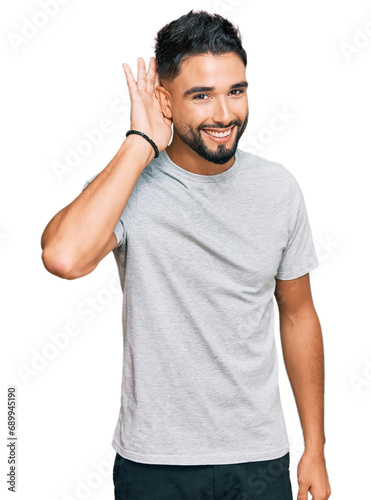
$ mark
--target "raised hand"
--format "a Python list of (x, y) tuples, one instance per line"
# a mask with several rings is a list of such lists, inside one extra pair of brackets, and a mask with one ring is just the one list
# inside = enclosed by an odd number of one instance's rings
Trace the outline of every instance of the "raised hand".
[(137, 83), (135, 80), (129, 65), (125, 63), (122, 64), (126, 76), (131, 102), (131, 129), (137, 130), (144, 133), (154, 141), (160, 152), (168, 146), (172, 132), (171, 128), (172, 120), (163, 115), (160, 104), (155, 94), (155, 87), (160, 85), (159, 77), (156, 67), (156, 61), (154, 57), (150, 58), (149, 68), (147, 73), (144, 59), (140, 57), (137, 58), (138, 68)]

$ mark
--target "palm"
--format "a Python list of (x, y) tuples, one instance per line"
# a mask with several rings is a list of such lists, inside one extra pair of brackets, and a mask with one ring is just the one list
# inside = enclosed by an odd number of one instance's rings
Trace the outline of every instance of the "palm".
[(138, 57), (138, 82), (136, 83), (130, 68), (127, 64), (123, 64), (124, 70), (126, 75), (131, 101), (131, 128), (142, 132), (148, 135), (156, 144), (160, 151), (166, 148), (169, 142), (171, 135), (171, 126), (172, 120), (167, 118), (163, 115), (160, 103), (156, 97), (154, 91), (156, 86), (160, 85), (158, 73), (156, 71), (156, 63), (154, 58), (151, 58), (147, 75), (146, 73), (144, 60)]

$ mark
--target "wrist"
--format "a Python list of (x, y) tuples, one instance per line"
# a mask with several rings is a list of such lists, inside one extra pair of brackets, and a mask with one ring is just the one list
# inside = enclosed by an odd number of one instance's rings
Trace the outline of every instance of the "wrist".
[(306, 452), (316, 454), (324, 454), (324, 450), (325, 440), (323, 437), (323, 439), (311, 440), (305, 440), (305, 444), (304, 447)]
[(129, 134), (125, 139), (122, 145), (122, 147), (131, 149), (132, 150), (142, 157), (145, 156), (147, 164), (151, 162), (155, 157), (155, 151), (152, 145), (143, 137), (137, 134)]
[(303, 455), (312, 459), (317, 459), (324, 460), (325, 458), (325, 453), (323, 449), (309, 449), (305, 448)]
[(127, 137), (132, 134), (138, 135), (142, 137), (151, 145), (155, 152), (155, 157), (156, 159), (159, 155), (159, 151), (157, 145), (148, 135), (143, 132), (139, 130), (133, 129), (127, 131), (126, 136)]

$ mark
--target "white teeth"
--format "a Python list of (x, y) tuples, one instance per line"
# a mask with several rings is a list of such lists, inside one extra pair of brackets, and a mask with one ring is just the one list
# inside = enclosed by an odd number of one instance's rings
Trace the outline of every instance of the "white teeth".
[(221, 138), (228, 137), (226, 136), (230, 135), (232, 129), (229, 129), (229, 130), (223, 133), (220, 133), (208, 131), (205, 130), (206, 133), (215, 137)]

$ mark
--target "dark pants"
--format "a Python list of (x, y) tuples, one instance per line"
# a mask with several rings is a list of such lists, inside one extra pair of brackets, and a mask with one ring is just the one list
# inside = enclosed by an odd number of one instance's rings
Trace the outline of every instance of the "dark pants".
[(113, 469), (113, 479), (115, 490), (115, 500), (293, 500), (289, 471), (290, 458), (289, 453), (277, 459), (230, 464), (208, 465), (176, 465), (139, 463), (121, 457), (117, 452)]

